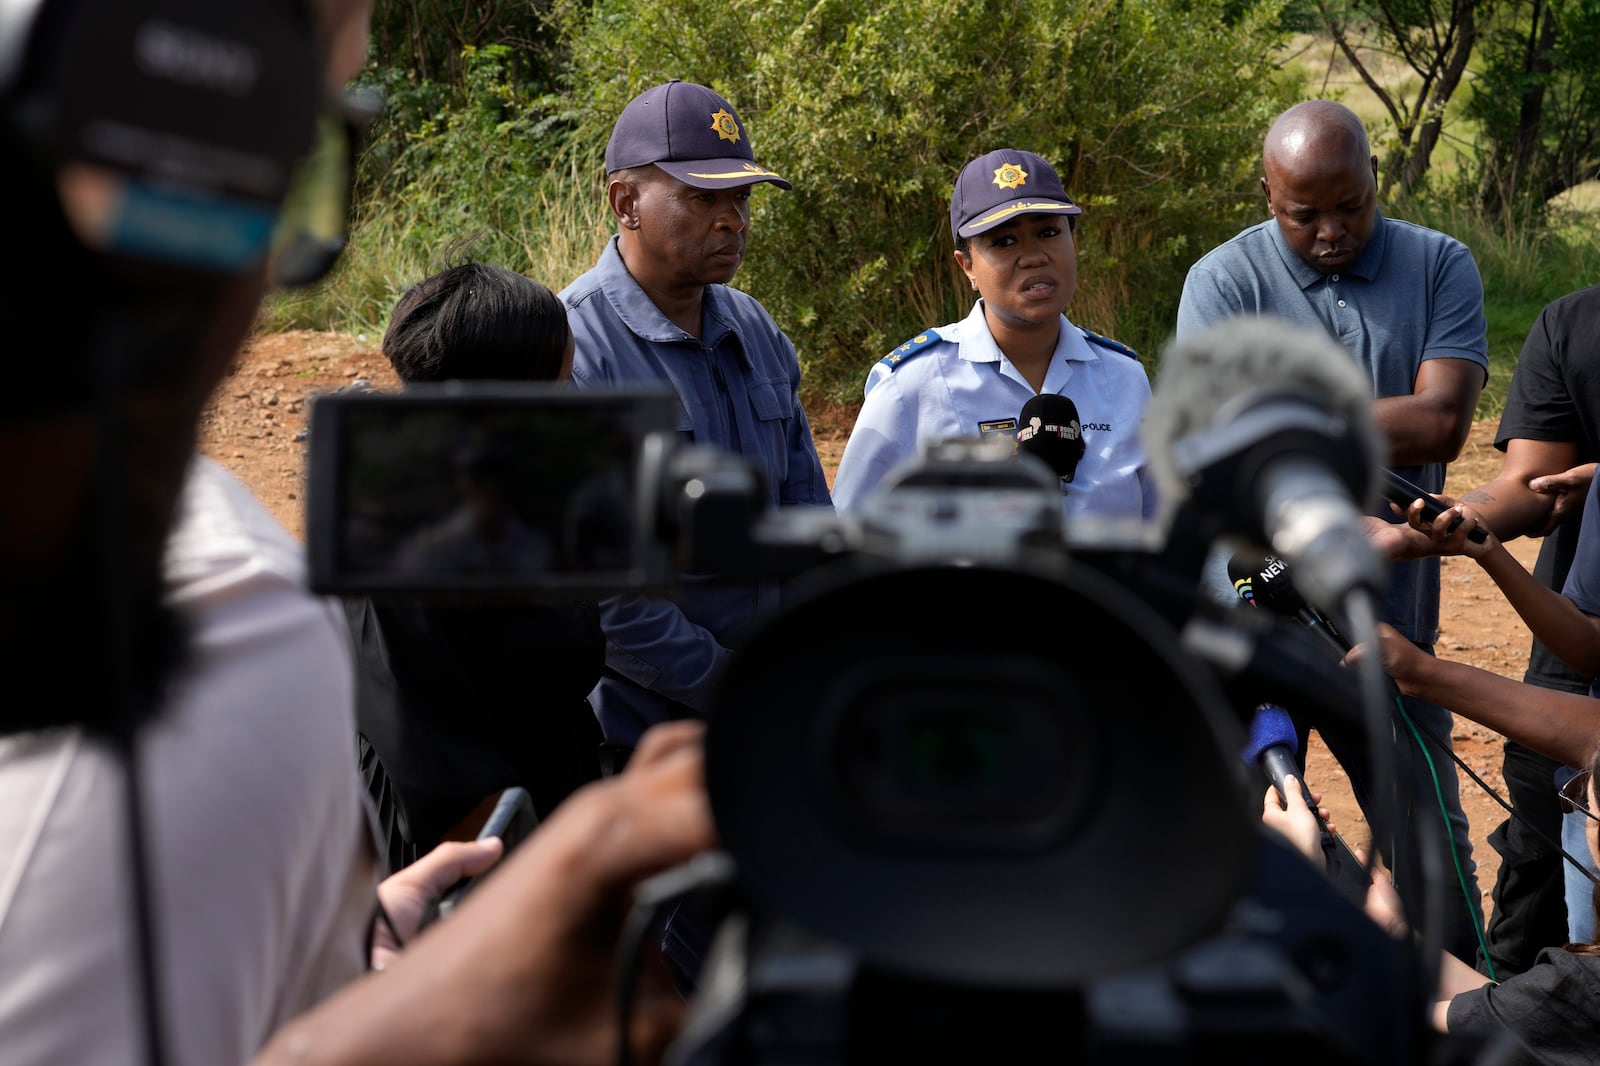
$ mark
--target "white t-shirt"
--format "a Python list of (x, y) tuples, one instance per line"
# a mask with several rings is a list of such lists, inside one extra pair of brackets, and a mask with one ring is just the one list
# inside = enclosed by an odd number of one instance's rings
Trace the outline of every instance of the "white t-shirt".
[[(331, 605), (305, 592), (302, 549), (238, 481), (209, 459), (195, 461), (167, 553), (168, 596), (192, 629), (191, 657), (173, 684), (171, 707), (141, 736), (140, 755), (165, 1020), (163, 1035), (171, 1066), (223, 1066), (247, 1061), (277, 1026), (363, 972), (366, 934), (375, 906), (376, 850), (355, 761), (351, 662), (345, 629)], [(0, 1057), (9, 1066), (140, 1063), (142, 1054), (120, 766), (106, 750), (73, 729), (0, 738)]]

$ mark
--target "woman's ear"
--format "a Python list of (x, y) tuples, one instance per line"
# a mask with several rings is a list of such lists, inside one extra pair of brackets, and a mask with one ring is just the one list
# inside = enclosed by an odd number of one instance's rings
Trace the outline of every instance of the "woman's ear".
[(973, 274), (970, 254), (959, 249), (953, 251), (954, 259), (969, 281), (973, 290), (977, 291), (977, 283)]

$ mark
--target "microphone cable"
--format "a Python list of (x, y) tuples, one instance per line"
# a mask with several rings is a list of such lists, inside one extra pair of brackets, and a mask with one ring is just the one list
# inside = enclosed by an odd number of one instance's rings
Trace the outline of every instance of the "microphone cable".
[[(1383, 670), (1381, 656), (1368, 655), (1356, 663), (1368, 752), (1368, 762), (1373, 774), (1373, 808), (1369, 815), (1373, 841), (1366, 857), (1365, 874), (1371, 881), (1381, 843), (1394, 840), (1394, 826), (1400, 825), (1399, 778), (1397, 773), (1392, 721), (1386, 709), (1393, 682)], [(1421, 862), (1424, 902), (1420, 916), (1407, 915), (1407, 921), (1420, 936), (1420, 990), (1428, 1002), (1437, 988), (1444, 940), (1442, 906), (1438, 906), (1440, 872), (1430, 850), (1419, 837), (1415, 823), (1410, 824), (1411, 836)], [(1357, 643), (1369, 641), (1369, 647), (1376, 647), (1377, 610), (1371, 592), (1355, 586), (1344, 595), (1341, 605)]]
[(123, 819), (128, 867), (127, 886), (133, 944), (135, 1014), (141, 1025), (140, 1039), (145, 1066), (164, 1066), (168, 1060), (164, 1034), (162, 993), (160, 985), (145, 789), (139, 754), (139, 709), (134, 679), (131, 610), (135, 594), (127, 567), (117, 565), (131, 532), (129, 486), (116, 464), (126, 454), (130, 435), (122, 405), (125, 389), (123, 348), (110, 326), (91, 348), (97, 364), (92, 407), (101, 436), (92, 471), (91, 520), (95, 521), (95, 547), (106, 597), (106, 665), (109, 676), (123, 680), (114, 688), (123, 713), (114, 715), (104, 739), (122, 771)]
[[(1600, 887), (1600, 878), (1541, 829), (1533, 824), (1510, 804), (1454, 751), (1452, 745), (1425, 724), (1418, 721), (1406, 711), (1402, 695), (1390, 678), (1384, 702), (1391, 701), (1429, 771), (1442, 823), (1448, 828), (1450, 820), (1443, 798), (1437, 765), (1428, 748), (1429, 744), (1445, 755), (1485, 794), (1543, 843), (1548, 846), (1592, 882)], [(1454, 868), (1459, 889), (1474, 917), (1475, 935), (1491, 980), (1498, 980), (1487, 945), (1481, 899), (1474, 898), (1469, 886), (1461, 855), (1453, 834), (1447, 831), (1445, 839)], [(1302, 623), (1330, 638), (1330, 647), (1337, 630), (1314, 608), (1310, 608), (1313, 619), (1302, 619)], [(1350, 642), (1340, 639), (1345, 652), (1351, 648)], [(1314, 621), (1322, 621), (1320, 628)]]
[[(1442, 823), (1458, 886), (1474, 920), (1474, 931), (1479, 950), (1488, 968), (1488, 975), (1492, 981), (1499, 981), (1486, 944), (1481, 899), (1474, 899), (1453, 833), (1449, 831), (1449, 815), (1444, 803), (1436, 764), (1423, 741), (1419, 730), (1426, 729), (1405, 710), (1401, 696), (1397, 692), (1394, 696), (1395, 707), (1402, 723), (1406, 726), (1415, 745), (1429, 771)], [(1428, 738), (1444, 751), (1444, 740), (1428, 729)], [(1457, 766), (1465, 769), (1465, 763), (1455, 756)]]
[[(1436, 806), (1446, 831), (1444, 837), (1455, 874), (1457, 886), (1473, 918), (1475, 939), (1486, 963), (1489, 959), (1485, 936), (1481, 900), (1474, 898), (1454, 835), (1449, 829), (1451, 820), (1443, 796), (1437, 765), (1422, 738), (1424, 734), (1439, 751), (1446, 754), (1477, 783), (1492, 795), (1493, 791), (1453, 750), (1452, 745), (1407, 713), (1400, 691), (1381, 669), (1381, 656), (1367, 656), (1377, 667), (1372, 673), (1380, 679), (1376, 691), (1368, 687), (1367, 678), (1362, 677), (1362, 686), (1370, 698), (1380, 692), (1379, 707), (1392, 702), (1400, 722), (1405, 728), (1428, 770)], [(1352, 643), (1341, 635), (1331, 622), (1315, 607), (1307, 607), (1311, 619), (1302, 622), (1326, 636), (1331, 646), (1338, 645), (1347, 653), (1355, 643), (1367, 642), (1369, 647), (1376, 648), (1375, 617), (1370, 599), (1363, 596), (1363, 609), (1373, 617), (1371, 623), (1364, 617), (1353, 623), (1356, 633), (1369, 635)], [(1432, 853), (1427, 847), (1419, 847), (1419, 857), (1425, 864), (1432, 863)], [(1387, 754), (1393, 752), (1389, 746), (1373, 743), (1369, 750), (1369, 760), (1380, 745)], [(1384, 772), (1374, 762), (1374, 775), (1377, 780), (1399, 780), (1380, 776)], [(1374, 847), (1374, 854), (1368, 854), (1367, 872), (1370, 878), (1376, 851)], [(1373, 738), (1373, 722), (1368, 723), (1369, 741)], [(1392, 731), (1392, 727), (1378, 730), (1378, 735)], [(1498, 980), (1489, 961), (1491, 979)], [(1388, 839), (1378, 835), (1374, 826), (1374, 839)], [(1387, 772), (1394, 773), (1392, 761)], [(1363, 664), (1357, 663), (1359, 676)]]

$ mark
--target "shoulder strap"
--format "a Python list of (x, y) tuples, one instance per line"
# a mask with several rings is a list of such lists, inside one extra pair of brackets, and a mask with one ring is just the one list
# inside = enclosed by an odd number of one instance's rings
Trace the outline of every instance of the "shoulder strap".
[(934, 343), (942, 339), (939, 333), (934, 329), (930, 328), (918, 334), (914, 337), (891, 351), (878, 361), (892, 371), (904, 362), (925, 350)]
[(1138, 356), (1137, 352), (1129, 347), (1115, 340), (1096, 333), (1078, 325), (1079, 330), (1090, 343), (1121, 354), (1137, 360)]

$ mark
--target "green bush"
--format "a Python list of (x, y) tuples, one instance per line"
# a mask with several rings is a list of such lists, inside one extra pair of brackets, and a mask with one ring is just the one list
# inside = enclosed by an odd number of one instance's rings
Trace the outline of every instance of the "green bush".
[[(952, 262), (947, 207), (953, 177), (967, 158), (1006, 144), (1050, 157), (1086, 211), (1078, 228), (1080, 282), (1071, 317), (1137, 347), (1152, 370), (1172, 325), (1184, 272), (1197, 256), (1265, 213), (1257, 186), (1260, 138), (1272, 118), (1317, 73), (1292, 60), (1281, 70), (1284, 13), (1304, 3), (1045, 0), (1029, 7), (990, 0), (809, 0), (557, 0), (550, 38), (519, 48), (496, 43), (462, 49), (449, 84), (378, 64), (366, 75), (387, 95), (387, 111), (362, 162), (353, 248), (326, 284), (269, 300), (259, 326), (381, 334), (397, 293), (455, 255), (497, 261), (559, 289), (589, 265), (614, 228), (605, 205), (601, 156), (615, 116), (638, 90), (675, 76), (710, 84), (730, 98), (749, 124), (758, 158), (796, 182), (792, 194), (761, 185), (755, 195), (752, 256), (736, 282), (762, 299), (801, 349), (811, 399), (854, 404), (871, 361), (918, 329), (964, 316), (972, 294)], [(1485, 281), (1492, 370), (1478, 414), (1497, 415), (1522, 338), (1546, 301), (1600, 278), (1600, 249), (1591, 224), (1543, 214), (1526, 225), (1492, 222), (1463, 207), (1470, 189), (1443, 181), (1399, 214), (1459, 236), (1473, 248)], [(549, 88), (550, 58), (568, 56), (561, 92)]]
[(590, 257), (605, 234), (604, 206), (593, 193), (577, 188), (590, 174), (559, 162), (573, 118), (561, 96), (539, 91), (523, 75), (517, 54), (504, 44), (464, 50), (462, 84), (455, 88), (419, 81), (399, 71), (380, 67), (371, 77), (386, 96), (385, 115), (361, 161), (358, 203), (350, 250), (332, 278), (306, 293), (281, 294), (268, 304), (262, 328), (297, 326), (381, 334), (396, 297), (403, 289), (462, 254), (504, 265), (558, 288), (569, 279), (567, 262)]
[(963, 162), (1002, 145), (1032, 150), (1050, 159), (1086, 210), (1079, 227), (1080, 288), (1069, 314), (1084, 325), (1132, 344), (1151, 362), (1171, 329), (1184, 273), (1191, 261), (1261, 212), (1255, 184), (1261, 135), (1297, 88), (1275, 70), (1278, 4), (1172, 0), (1132, 4), (1053, 0), (1020, 5), (1004, 0), (622, 0), (576, 1), (556, 12), (572, 56), (569, 99), (575, 111), (574, 144), (603, 145), (616, 114), (636, 92), (673, 76), (708, 84), (729, 98), (748, 124), (758, 160), (795, 182), (792, 194), (765, 188), (754, 196), (752, 253), (737, 281), (764, 302), (799, 347), (814, 395), (854, 402), (871, 361), (920, 328), (964, 316), (971, 292), (952, 263), (947, 197)]
[(1484, 283), (1490, 377), (1479, 399), (1478, 418), (1498, 417), (1506, 397), (1506, 389), (1524, 340), (1542, 307), (1559, 296), (1600, 281), (1600, 244), (1591, 222), (1565, 227), (1556, 220), (1544, 227), (1520, 224), (1507, 217), (1489, 217), (1457, 201), (1411, 202), (1403, 217), (1451, 234), (1471, 248)]

